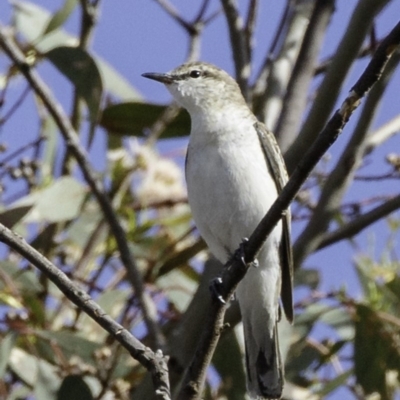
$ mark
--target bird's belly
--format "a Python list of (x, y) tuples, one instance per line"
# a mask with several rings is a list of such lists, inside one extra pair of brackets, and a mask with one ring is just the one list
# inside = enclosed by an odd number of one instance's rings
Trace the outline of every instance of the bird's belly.
[[(190, 147), (186, 172), (189, 201), (194, 219), (200, 233), (207, 243), (211, 251), (220, 261), (225, 262), (235, 249), (237, 249), (243, 237), (249, 237), (277, 197), (276, 186), (268, 170), (265, 158), (259, 143), (238, 147), (231, 146), (217, 147), (208, 146), (198, 151)], [(267, 246), (270, 244), (276, 246), (280, 236), (280, 226), (278, 226), (270, 237)]]

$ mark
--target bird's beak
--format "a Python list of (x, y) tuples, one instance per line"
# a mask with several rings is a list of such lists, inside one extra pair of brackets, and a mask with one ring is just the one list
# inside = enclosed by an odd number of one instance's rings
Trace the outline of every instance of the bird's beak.
[(141, 75), (144, 77), (150, 79), (166, 84), (171, 84), (173, 81), (173, 79), (171, 75), (159, 73), (145, 73)]

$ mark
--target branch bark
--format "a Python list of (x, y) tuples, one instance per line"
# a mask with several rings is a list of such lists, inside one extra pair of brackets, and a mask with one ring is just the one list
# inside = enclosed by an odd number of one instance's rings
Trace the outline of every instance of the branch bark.
[(313, 12), (302, 43), (301, 48), (288, 84), (287, 91), (284, 99), (281, 113), (276, 127), (274, 131), (282, 152), (285, 153), (292, 143), (298, 131), (301, 121), (302, 116), (307, 104), (308, 88), (313, 77), (319, 51), (323, 41), (324, 36), (334, 8), (335, 0), (321, 0), (316, 2)]
[(316, 250), (320, 250), (333, 244), (345, 239), (348, 239), (356, 235), (364, 229), (393, 212), (400, 209), (400, 195), (389, 200), (383, 204), (364, 214), (332, 232), (327, 233), (323, 235), (319, 244)]

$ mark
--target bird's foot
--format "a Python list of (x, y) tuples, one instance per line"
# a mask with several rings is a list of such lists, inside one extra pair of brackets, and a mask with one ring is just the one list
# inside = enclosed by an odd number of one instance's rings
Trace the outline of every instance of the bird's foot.
[(221, 287), (223, 282), (221, 277), (218, 277), (211, 280), (209, 288), (214, 299), (223, 304), (226, 304), (226, 302), (223, 297), (221, 293)]
[[(247, 264), (245, 260), (245, 246), (248, 241), (248, 238), (244, 237), (246, 238), (243, 238), (241, 244), (240, 242), (239, 248), (235, 253), (234, 257), (240, 260), (244, 268), (247, 269)], [(257, 259), (255, 259), (251, 262), (251, 266), (257, 268), (259, 267), (259, 263)]]

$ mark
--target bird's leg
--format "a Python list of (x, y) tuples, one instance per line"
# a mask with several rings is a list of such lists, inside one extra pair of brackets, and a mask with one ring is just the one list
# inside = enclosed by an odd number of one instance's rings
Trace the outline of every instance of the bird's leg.
[[(220, 290), (223, 282), (221, 277), (217, 277), (212, 279), (210, 283), (210, 290), (213, 297), (215, 299), (221, 303), (226, 305), (226, 302), (223, 297)], [(247, 241), (248, 243), (248, 238), (243, 238), (240, 244), (238, 249), (234, 252), (233, 258), (239, 259), (243, 266), (243, 268), (247, 269), (247, 265), (245, 259), (245, 245)], [(259, 267), (259, 263), (257, 259), (255, 259), (251, 262), (251, 266), (257, 268)], [(234, 300), (234, 295), (233, 295), (231, 300)]]

